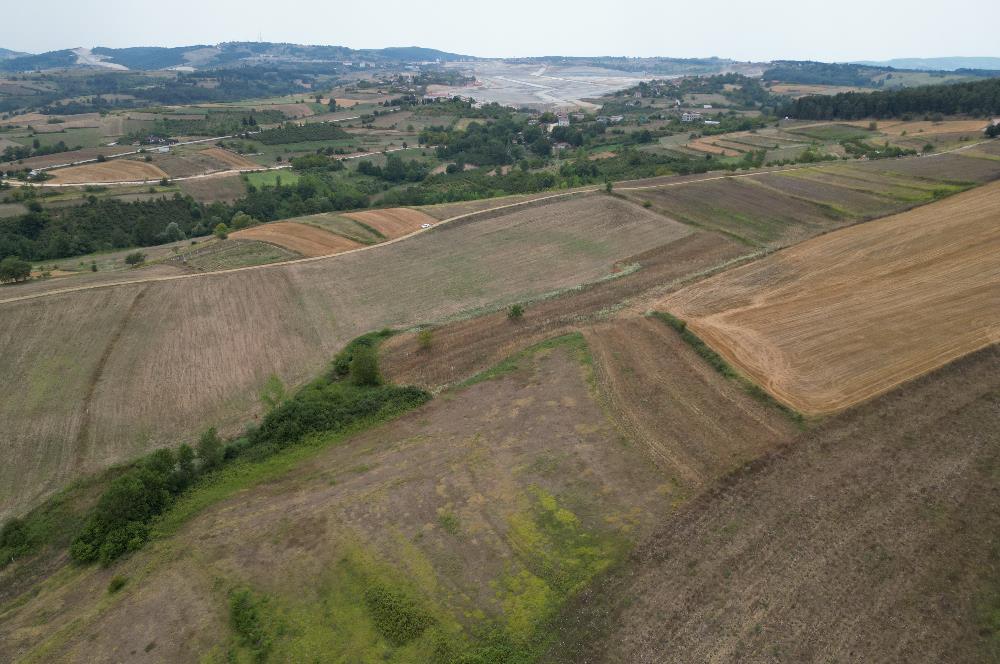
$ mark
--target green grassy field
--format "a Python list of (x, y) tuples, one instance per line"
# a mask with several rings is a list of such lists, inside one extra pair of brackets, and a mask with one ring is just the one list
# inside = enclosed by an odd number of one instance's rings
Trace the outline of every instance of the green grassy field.
[(300, 176), (290, 169), (280, 169), (282, 170), (248, 173), (245, 176), (249, 184), (258, 187), (265, 186), (274, 186), (280, 181), (282, 185), (292, 185), (298, 182)]

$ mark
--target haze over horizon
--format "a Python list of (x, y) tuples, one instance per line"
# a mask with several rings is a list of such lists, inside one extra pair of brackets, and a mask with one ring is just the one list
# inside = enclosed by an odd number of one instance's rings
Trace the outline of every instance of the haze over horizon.
[[(58, 0), (47, 3), (44, 30), (24, 29), (38, 20), (37, 8), (17, 4), (4, 8), (5, 20), (0, 29), (0, 47), (33, 53), (77, 47), (181, 46), (255, 40), (368, 48), (415, 45), (479, 57), (568, 56), (622, 56), (718, 57), (759, 61), (790, 59), (830, 61), (888, 60), (893, 58), (999, 56), (993, 22), (972, 20), (963, 22), (961, 30), (942, 31), (938, 13), (918, 10), (903, 0), (878, 3), (844, 0), (832, 12), (828, 3), (808, 0), (777, 11), (763, 11), (755, 4), (723, 0), (700, 8), (672, 7), (650, 0), (637, 0), (620, 12), (608, 4), (589, 1), (539, 8), (538, 3), (516, 0), (501, 5), (443, 0), (431, 6), (391, 0), (380, 3), (377, 14), (364, 5), (335, 6), (313, 0), (296, 3), (294, 11), (284, 11), (258, 0), (220, 0), (211, 4), (189, 0), (174, 0), (166, 11), (152, 14), (147, 7), (127, 0), (109, 0), (99, 3)], [(983, 0), (957, 0), (949, 5), (950, 14), (972, 18), (989, 13), (990, 3)], [(865, 25), (888, 25), (894, 27), (869, 38)]]

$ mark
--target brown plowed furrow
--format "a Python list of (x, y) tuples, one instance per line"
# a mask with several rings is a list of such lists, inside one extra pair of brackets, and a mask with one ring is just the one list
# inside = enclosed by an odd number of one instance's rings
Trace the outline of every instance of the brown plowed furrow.
[(735, 383), (720, 376), (664, 323), (654, 319), (634, 318), (619, 320), (586, 329), (584, 333), (594, 358), (599, 378), (605, 389), (612, 412), (624, 430), (638, 443), (644, 446), (661, 467), (684, 492), (690, 491), (771, 449), (794, 434), (794, 427), (783, 415), (749, 396)]

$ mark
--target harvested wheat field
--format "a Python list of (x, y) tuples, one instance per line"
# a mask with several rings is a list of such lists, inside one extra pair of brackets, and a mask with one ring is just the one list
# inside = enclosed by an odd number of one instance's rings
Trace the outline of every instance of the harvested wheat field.
[(0, 465), (0, 517), (20, 511), (76, 477), (127, 460), (160, 445), (187, 440), (211, 424), (231, 433), (261, 410), (258, 392), (271, 373), (293, 387), (316, 375), (349, 339), (374, 329), (436, 321), (602, 279), (615, 272), (622, 259), (685, 238), (692, 230), (620, 199), (595, 195), (436, 228), (403, 241), (313, 261), (108, 286), (0, 303), (0, 316), (15, 323), (0, 340), (0, 374), (28, 388), (0, 402), (0, 420), (6, 424), (3, 455), (21, 462)]
[(420, 229), (422, 224), (428, 223), (433, 224), (436, 220), (432, 217), (418, 210), (407, 208), (391, 208), (385, 209), (347, 213), (343, 215), (371, 227), (388, 239), (392, 239), (407, 235)]
[(285, 248), (307, 257), (331, 255), (358, 248), (364, 245), (314, 226), (288, 221), (263, 224), (229, 234), (234, 239), (247, 239), (263, 241)]
[(555, 664), (633, 664), (709, 662), (882, 662), (978, 664), (997, 661), (996, 611), (998, 604), (997, 533), (1000, 528), (1000, 492), (996, 491), (1000, 454), (1000, 419), (998, 411), (1000, 351), (995, 347), (978, 352), (880, 398), (836, 417), (782, 450), (744, 468), (663, 520), (661, 531), (637, 549), (628, 562), (587, 590), (556, 620), (557, 638), (545, 661)]
[[(965, 132), (974, 137), (980, 137), (988, 122), (987, 120), (946, 120), (937, 122), (929, 121), (877, 121), (877, 131), (889, 136), (898, 137), (905, 133), (912, 136), (930, 135)], [(869, 126), (870, 121), (846, 122), (850, 125), (866, 128)]]
[(657, 308), (679, 316), (712, 347), (782, 401), (805, 414), (816, 415), (839, 411), (1000, 339), (1000, 184), (991, 184), (912, 211), (827, 234), (673, 293), (658, 303)]
[(169, 175), (154, 164), (139, 161), (123, 159), (117, 159), (100, 163), (94, 163), (54, 170), (49, 173), (54, 177), (49, 181), (55, 184), (70, 184), (133, 181), (157, 181)]
[(193, 197), (197, 202), (209, 203), (219, 201), (231, 203), (246, 195), (246, 185), (241, 175), (222, 175), (209, 177), (185, 180), (178, 182), (182, 192)]
[(199, 154), (210, 158), (229, 166), (233, 169), (260, 169), (261, 165), (245, 157), (232, 151), (217, 147), (212, 147), (200, 151)]

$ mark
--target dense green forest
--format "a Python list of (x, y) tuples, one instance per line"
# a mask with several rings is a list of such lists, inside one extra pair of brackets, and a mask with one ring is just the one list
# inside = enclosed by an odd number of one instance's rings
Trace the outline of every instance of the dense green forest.
[(823, 120), (836, 119), (889, 118), (919, 114), (968, 115), (980, 117), (1000, 113), (1000, 78), (961, 83), (912, 87), (898, 90), (867, 93), (848, 92), (830, 96), (815, 95), (803, 97), (788, 103), (780, 110), (785, 115), (798, 119)]
[(775, 61), (770, 68), (764, 71), (762, 78), (766, 81), (778, 81), (786, 83), (862, 87), (876, 87), (876, 77), (892, 71), (892, 68), (843, 63), (828, 63), (808, 61)]
[[(295, 67), (263, 66), (208, 70), (165, 76), (131, 72), (82, 73), (78, 72), (48, 72), (15, 75), (12, 80), (30, 83), (21, 93), (0, 95), (0, 113), (22, 110), (36, 110), (44, 108), (62, 113), (96, 111), (156, 104), (177, 105), (210, 102), (221, 102), (307, 92), (319, 80), (330, 80), (329, 68), (322, 70), (307, 64)], [(131, 95), (136, 99), (107, 102), (101, 95)], [(81, 97), (89, 99), (55, 105), (61, 100)]]

